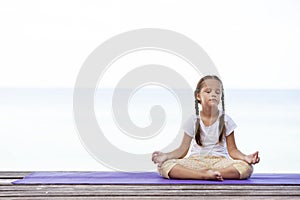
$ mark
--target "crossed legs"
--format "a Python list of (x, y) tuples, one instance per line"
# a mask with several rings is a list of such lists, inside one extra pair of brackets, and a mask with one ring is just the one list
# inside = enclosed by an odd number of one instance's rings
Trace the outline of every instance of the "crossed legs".
[(223, 180), (221, 173), (217, 171), (215, 171), (208, 169), (200, 169), (196, 170), (194, 169), (190, 169), (178, 164), (179, 165), (175, 165), (171, 170), (168, 175), (170, 178), (181, 179), (204, 179), (219, 180)]
[(160, 174), (166, 178), (187, 179), (209, 179), (213, 180), (234, 179), (245, 179), (250, 177), (253, 171), (252, 166), (242, 161), (233, 160), (221, 157), (207, 157), (203, 158), (203, 157), (198, 158), (192, 157), (194, 158), (175, 159), (166, 161), (159, 170)]
[(214, 180), (233, 179), (240, 179), (240, 173), (232, 166), (227, 167), (223, 169), (214, 170), (208, 169), (204, 169), (206, 168), (196, 170), (194, 169), (190, 169), (178, 164), (174, 166), (168, 174), (170, 178), (183, 179), (207, 179)]

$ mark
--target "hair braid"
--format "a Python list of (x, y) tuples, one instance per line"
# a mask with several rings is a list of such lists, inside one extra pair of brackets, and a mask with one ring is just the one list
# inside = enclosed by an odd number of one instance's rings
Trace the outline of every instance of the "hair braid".
[(219, 142), (223, 142), (222, 141), (226, 134), (225, 118), (225, 110), (224, 95), (224, 90), (222, 85), (222, 94), (221, 98), (222, 104), (222, 110), (223, 112), (219, 120), (219, 130), (220, 134), (219, 138)]
[[(197, 117), (195, 128), (195, 139), (198, 145), (199, 144), (201, 146), (202, 146), (201, 137), (200, 138), (201, 132), (200, 120), (199, 117)], [(199, 115), (199, 108), (198, 104), (199, 102), (196, 98), (195, 100), (195, 104), (196, 116), (200, 116)]]

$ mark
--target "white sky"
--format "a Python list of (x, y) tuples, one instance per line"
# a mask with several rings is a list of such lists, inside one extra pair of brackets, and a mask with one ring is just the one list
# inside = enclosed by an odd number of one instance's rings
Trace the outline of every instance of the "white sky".
[(225, 1), (219, 0), (204, 1), (196, 0), (185, 1), (173, 0), (109, 0), (105, 1), (87, 0), (62, 0), (40, 1), (5, 0), (0, 2), (0, 87), (73, 87), (78, 73), (83, 62), (92, 51), (103, 42), (112, 37), (123, 32), (141, 28), (160, 28), (172, 30), (183, 34), (195, 41), (205, 50), (214, 62), (220, 73), (226, 88), (300, 88), (300, 83), (297, 72), (300, 67), (299, 53), (300, 49), (300, 1), (294, 0), (270, 0), (266, 1), (258, 0), (252, 1), (229, 0)]
[[(57, 88), (73, 87), (82, 64), (92, 51), (108, 39), (123, 32), (143, 28), (157, 28), (168, 29), (183, 34), (198, 43), (208, 54), (218, 69), (226, 89), (239, 88), (249, 88), (300, 89), (299, 73), (300, 65), (300, 0), (209, 0), (205, 1), (197, 0), (53, 0), (46, 1), (38, 0), (0, 0), (0, 88), (30, 88), (59, 87)], [(74, 171), (81, 170), (90, 171), (102, 169), (81, 144), (74, 126), (72, 96), (66, 92), (65, 96), (49, 91), (48, 96), (39, 96), (43, 90), (23, 91), (10, 89), (1, 93), (0, 114), (1, 127), (0, 134), (0, 156), (2, 161), (0, 170), (31, 171), (69, 170)], [(234, 118), (239, 124), (241, 134), (236, 136), (240, 145), (248, 154), (257, 149), (261, 151), (262, 161), (255, 172), (298, 172), (296, 141), (298, 130), (297, 121), (299, 113), (297, 105), (285, 100), (279, 108), (256, 103), (247, 104), (241, 112), (238, 107), (227, 107), (235, 112)], [(171, 65), (170, 67), (183, 64), (174, 56), (156, 52), (152, 54), (143, 51), (119, 60), (119, 67), (126, 63), (140, 65), (149, 60), (156, 60), (156, 64)], [(102, 80), (117, 81), (126, 71), (111, 67)], [(266, 117), (263, 126), (260, 120), (244, 121), (243, 115)], [(196, 78), (190, 69), (179, 72), (191, 82)], [(278, 157), (287, 157), (287, 162), (277, 162)], [(282, 144), (282, 132), (286, 132), (285, 140)], [(268, 116), (274, 115), (275, 123)], [(275, 124), (280, 120), (287, 117), (285, 121)], [(277, 125), (272, 131), (272, 123)], [(257, 138), (262, 139), (257, 144)], [(263, 109), (265, 115), (261, 115)], [(270, 133), (272, 140), (270, 144)]]

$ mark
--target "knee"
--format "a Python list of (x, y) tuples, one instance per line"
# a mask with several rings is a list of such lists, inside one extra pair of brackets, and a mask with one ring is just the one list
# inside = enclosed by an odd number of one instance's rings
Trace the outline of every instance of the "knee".
[(253, 166), (243, 161), (239, 161), (232, 165), (236, 168), (240, 175), (240, 179), (246, 179), (250, 178), (251, 174), (252, 176), (253, 170)]
[(158, 168), (158, 171), (161, 176), (165, 178), (169, 178), (167, 179), (171, 178), (169, 177), (169, 173), (173, 167), (177, 164), (176, 161), (176, 159), (170, 159), (172, 160), (168, 160), (163, 163), (161, 167)]

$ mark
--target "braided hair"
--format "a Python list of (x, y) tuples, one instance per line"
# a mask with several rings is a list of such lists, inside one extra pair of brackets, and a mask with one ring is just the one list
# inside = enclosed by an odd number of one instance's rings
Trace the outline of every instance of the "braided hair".
[(201, 90), (204, 86), (204, 81), (210, 79), (218, 80), (221, 85), (222, 95), (221, 94), (222, 110), (223, 112), (219, 119), (219, 142), (223, 142), (222, 141), (225, 136), (226, 131), (225, 122), (225, 112), (224, 95), (224, 91), (222, 82), (219, 77), (218, 77), (214, 75), (207, 75), (200, 79), (194, 92), (195, 102), (195, 109), (197, 118), (196, 122), (195, 131), (195, 139), (198, 145), (202, 146), (201, 133), (202, 132), (200, 124), (199, 108), (198, 104), (202, 102), (197, 99), (197, 94), (200, 93)]

